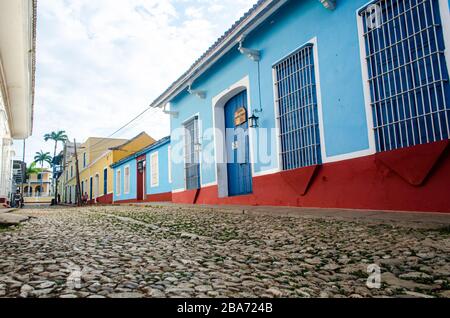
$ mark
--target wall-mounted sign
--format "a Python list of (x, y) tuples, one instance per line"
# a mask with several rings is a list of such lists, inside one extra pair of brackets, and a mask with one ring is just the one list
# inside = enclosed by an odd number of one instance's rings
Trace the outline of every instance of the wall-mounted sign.
[(139, 163), (138, 161), (138, 169), (139, 173), (142, 173), (144, 169), (145, 165), (145, 162), (144, 161), (140, 161)]
[(247, 112), (245, 107), (240, 107), (240, 108), (236, 110), (235, 114), (235, 118), (234, 123), (235, 121), (235, 126), (238, 126), (244, 124), (246, 121), (247, 123)]

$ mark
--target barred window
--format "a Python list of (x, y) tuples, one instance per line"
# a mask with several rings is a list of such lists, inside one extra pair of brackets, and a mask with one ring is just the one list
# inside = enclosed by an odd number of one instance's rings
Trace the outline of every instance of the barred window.
[(116, 175), (116, 195), (119, 196), (121, 195), (121, 170), (117, 170)]
[(275, 74), (276, 102), (278, 110), (278, 119), (280, 127), (281, 155), (283, 169), (286, 170), (320, 164), (321, 160), (319, 126), (317, 103), (316, 83), (314, 67), (314, 63), (313, 44), (308, 44), (276, 65), (274, 66)]
[(130, 193), (130, 167), (128, 166), (127, 165), (124, 169), (124, 193), (126, 194)]
[(155, 152), (151, 154), (151, 187), (157, 187), (159, 184), (159, 161), (158, 156), (159, 158), (158, 152)]
[(438, 0), (380, 0), (374, 2), (360, 12), (363, 26), (363, 38), (365, 46), (371, 104), (373, 115), (376, 147), (378, 152), (449, 139), (449, 92), (448, 71), (444, 54), (445, 48), (443, 31)]
[(200, 188), (200, 180), (199, 147), (199, 138), (198, 119), (197, 117), (184, 124), (185, 128), (185, 172), (186, 188), (187, 190), (196, 189)]

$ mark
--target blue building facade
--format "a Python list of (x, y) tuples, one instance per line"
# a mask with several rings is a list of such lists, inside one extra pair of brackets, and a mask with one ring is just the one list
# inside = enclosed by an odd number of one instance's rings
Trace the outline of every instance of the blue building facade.
[(166, 90), (152, 105), (164, 108), (171, 117), (172, 145), (173, 201), (184, 203), (291, 205), (297, 206), (432, 211), (450, 211), (450, 202), (443, 190), (449, 186), (449, 165), (446, 151), (450, 133), (450, 98), (449, 75), (450, 17), (448, 0), (377, 0), (333, 1), (329, 0), (279, 1), (264, 0), (259, 2), (229, 30), (181, 77)]
[(171, 165), (169, 164), (170, 158), (170, 137), (166, 137), (128, 157), (127, 157), (112, 165), (114, 172), (114, 203), (135, 202), (141, 202), (170, 201), (172, 196)]

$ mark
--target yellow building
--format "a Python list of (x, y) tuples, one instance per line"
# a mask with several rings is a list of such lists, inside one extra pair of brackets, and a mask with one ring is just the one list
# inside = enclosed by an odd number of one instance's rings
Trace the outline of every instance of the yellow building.
[(39, 173), (30, 174), (26, 183), (23, 184), (24, 193), (24, 197), (35, 197), (50, 196), (51, 194), (52, 172), (45, 170)]
[(50, 203), (53, 197), (52, 190), (52, 173), (48, 170), (44, 170), (44, 171), (37, 173), (29, 175), (27, 181), (21, 185), (18, 185), (23, 187), (24, 199), (24, 203)]
[[(155, 140), (144, 132), (130, 140), (120, 139), (90, 138), (77, 149), (80, 178), (81, 194), (87, 195), (89, 203), (101, 203), (105, 204), (112, 203), (113, 193), (113, 171), (110, 167), (113, 163), (136, 152), (149, 145), (153, 144)], [(61, 178), (63, 180), (59, 188), (62, 194), (62, 200), (66, 203), (76, 203), (76, 173), (75, 156), (71, 155), (66, 161), (65, 169)]]

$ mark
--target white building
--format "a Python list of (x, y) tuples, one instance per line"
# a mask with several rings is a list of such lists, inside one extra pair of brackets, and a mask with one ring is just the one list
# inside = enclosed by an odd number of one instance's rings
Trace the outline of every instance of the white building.
[(14, 139), (26, 139), (32, 134), (35, 73), (36, 14), (36, 0), (0, 0), (0, 203), (5, 203), (11, 191), (13, 150), (12, 145)]

